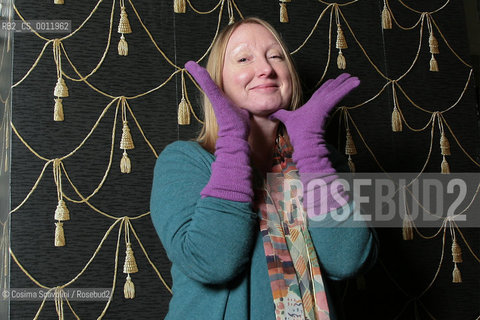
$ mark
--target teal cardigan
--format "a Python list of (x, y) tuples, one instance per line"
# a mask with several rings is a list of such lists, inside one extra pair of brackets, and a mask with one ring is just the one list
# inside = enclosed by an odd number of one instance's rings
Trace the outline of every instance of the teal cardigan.
[[(202, 148), (196, 141), (177, 141), (167, 146), (160, 155), (155, 166), (150, 208), (153, 223), (169, 258), (172, 263), (171, 272), (173, 284), (173, 294), (166, 319), (251, 320), (275, 320), (274, 307), (263, 244), (259, 228), (257, 213), (252, 211), (251, 204), (209, 197), (201, 198), (200, 193), (209, 180), (214, 156)], [(354, 275), (361, 269), (375, 261), (376, 251), (376, 241), (373, 231), (366, 227), (358, 228), (322, 228), (317, 227), (309, 229), (322, 269), (323, 275), (335, 280), (345, 279)], [(328, 217), (321, 222), (326, 226), (338, 226), (338, 222)], [(332, 305), (329, 298), (331, 318), (335, 319)]]

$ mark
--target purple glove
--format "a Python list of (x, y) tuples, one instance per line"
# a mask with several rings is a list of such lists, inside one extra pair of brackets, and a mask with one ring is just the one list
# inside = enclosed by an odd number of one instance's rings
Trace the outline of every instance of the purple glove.
[(186, 70), (192, 75), (208, 97), (214, 110), (219, 128), (215, 154), (216, 158), (211, 167), (212, 172), (209, 182), (201, 192), (202, 197), (214, 197), (228, 200), (246, 202), (251, 202), (253, 196), (252, 181), (252, 170), (250, 164), (250, 149), (248, 144), (249, 126), (249, 111), (236, 107), (223, 93), (214, 82), (211, 78), (207, 70), (192, 61), (188, 61), (185, 65)]
[[(335, 191), (340, 197), (335, 198), (330, 187), (333, 181), (337, 178), (336, 171), (327, 157), (329, 153), (326, 147), (324, 136), (324, 127), (325, 121), (329, 113), (339, 101), (343, 99), (346, 95), (360, 84), (359, 79), (351, 76), (347, 73), (343, 73), (335, 79), (331, 79), (325, 82), (312, 96), (307, 103), (297, 110), (289, 111), (282, 109), (277, 111), (270, 116), (271, 119), (278, 119), (285, 125), (291, 142), (294, 149), (293, 158), (297, 166), (304, 188), (304, 205), (309, 215), (313, 215), (324, 214), (332, 210), (342, 206), (348, 202), (348, 195), (345, 194), (341, 186), (335, 187)], [(315, 178), (321, 178), (326, 183), (327, 191), (327, 199), (320, 199), (321, 203), (317, 201), (309, 201), (307, 195), (309, 188), (307, 188), (309, 182)]]

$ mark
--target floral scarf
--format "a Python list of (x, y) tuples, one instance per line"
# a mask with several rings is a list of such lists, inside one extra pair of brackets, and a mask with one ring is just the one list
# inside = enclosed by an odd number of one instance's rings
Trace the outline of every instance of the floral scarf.
[(318, 261), (307, 226), (306, 214), (302, 204), (302, 195), (294, 188), (290, 188), (288, 200), (284, 193), (284, 185), (299, 179), (298, 171), (292, 159), (292, 148), (281, 135), (280, 135), (276, 142), (273, 161), (272, 172), (264, 185), (263, 194), (254, 205), (261, 211), (260, 230), (262, 234), (269, 275), (275, 308), (276, 320), (304, 319), (309, 320), (326, 320), (330, 319), (325, 289)]

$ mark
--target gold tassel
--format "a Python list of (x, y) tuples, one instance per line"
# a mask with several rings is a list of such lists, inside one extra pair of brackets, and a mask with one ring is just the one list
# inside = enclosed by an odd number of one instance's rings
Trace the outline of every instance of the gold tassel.
[(384, 7), (382, 13), (382, 28), (385, 29), (392, 29), (392, 20), (391, 13), (387, 6), (386, 7), (386, 3), (384, 3)]
[(337, 59), (337, 67), (342, 70), (346, 69), (346, 60), (341, 50), (339, 50), (339, 53)]
[(124, 295), (125, 299), (133, 299), (135, 296), (135, 288), (134, 284), (131, 280), (131, 278), (129, 274), (126, 279), (126, 281), (124, 285)]
[(64, 221), (70, 220), (69, 210), (68, 209), (63, 199), (59, 200), (59, 201), (56, 209), (54, 218), (55, 220)]
[(136, 262), (130, 242), (127, 242), (126, 246), (126, 255), (123, 269), (123, 273), (127, 273), (129, 274), (138, 272), (138, 268)]
[(54, 91), (54, 95), (58, 97), (68, 97), (69, 95), (68, 88), (63, 78), (61, 77), (59, 77), (56, 84)]
[(186, 0), (174, 0), (174, 12), (177, 13), (185, 13), (186, 11)]
[(434, 72), (438, 72), (439, 70), (438, 63), (433, 54), (432, 55), (430, 62), (430, 71)]
[(357, 151), (351, 134), (349, 129), (347, 127), (346, 132), (346, 139), (345, 154), (348, 155), (356, 155), (357, 153)]
[(118, 46), (118, 54), (121, 56), (127, 56), (128, 54), (128, 44), (123, 34), (122, 35), (119, 41)]
[(178, 124), (181, 125), (189, 125), (190, 123), (190, 117), (189, 106), (185, 98), (183, 96), (180, 103), (179, 102), (178, 115)]
[(122, 137), (121, 138), (120, 145), (120, 149), (129, 150), (136, 148), (134, 146), (133, 140), (131, 135), (130, 130), (128, 126), (128, 121), (123, 121)]
[(402, 125), (402, 121), (400, 113), (395, 105), (393, 112), (392, 113), (392, 131), (395, 132), (400, 132), (403, 130)]
[(284, 1), (281, 1), (280, 4), (280, 22), (284, 23), (288, 23), (289, 21), (289, 19), (286, 4)]
[(55, 225), (56, 225), (55, 232), (55, 246), (59, 247), (60, 246), (65, 246), (65, 238), (64, 234), (63, 223), (61, 222), (56, 222)]
[(64, 4), (64, 0), (54, 0), (54, 4), (62, 4), (63, 5)]
[(126, 151), (124, 151), (120, 164), (121, 173), (127, 173), (127, 174), (131, 172), (131, 162)]
[(451, 155), (450, 149), (450, 145), (448, 140), (444, 132), (442, 132), (440, 140), (441, 154), (444, 155)]
[(403, 240), (413, 240), (413, 224), (409, 215), (405, 213), (403, 220), (402, 230)]
[(461, 273), (456, 263), (455, 262), (455, 266), (452, 275), (453, 279), (452, 282), (455, 283), (462, 283), (462, 280)]
[(458, 244), (456, 240), (454, 240), (452, 244), (452, 252), (453, 262), (456, 263), (461, 263), (463, 262), (462, 255), (461, 247)]
[(355, 169), (355, 165), (350, 155), (349, 156), (348, 160), (348, 164), (350, 171), (350, 172), (355, 173), (356, 167)]
[(447, 163), (446, 159), (444, 155), (443, 158), (441, 165), (441, 173), (444, 174), (449, 174), (450, 172), (450, 168), (448, 162)]
[(430, 53), (434, 54), (438, 54), (440, 53), (439, 50), (438, 42), (434, 35), (433, 36), (433, 32), (431, 32), (429, 37), (429, 41)]
[(121, 14), (120, 21), (118, 27), (118, 33), (127, 34), (132, 33), (132, 30), (129, 22), (127, 12), (126, 14), (126, 9), (123, 5), (121, 8)]
[(348, 48), (344, 34), (340, 24), (337, 24), (337, 31), (336, 48), (339, 49), (346, 49)]
[(54, 111), (54, 121), (64, 121), (64, 117), (62, 100), (61, 98), (57, 98), (53, 100), (55, 100)]

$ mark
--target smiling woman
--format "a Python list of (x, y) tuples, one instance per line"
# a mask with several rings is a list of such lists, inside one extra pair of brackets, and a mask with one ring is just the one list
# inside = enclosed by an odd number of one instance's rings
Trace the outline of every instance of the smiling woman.
[[(280, 197), (283, 193), (282, 184), (271, 185), (267, 173), (275, 173), (278, 177), (300, 180), (305, 186), (313, 177), (321, 179), (330, 186), (337, 180), (337, 176), (324, 140), (324, 122), (329, 112), (342, 98), (359, 85), (359, 80), (346, 74), (325, 82), (300, 109), (301, 91), (297, 75), (288, 51), (275, 30), (264, 20), (249, 18), (230, 25), (220, 34), (212, 49), (206, 70), (191, 60), (184, 66), (205, 92), (205, 124), (197, 141), (177, 141), (166, 147), (157, 160), (151, 198), (151, 218), (172, 264), (173, 295), (166, 319), (204, 319), (253, 320), (296, 319), (319, 320), (336, 319), (325, 279), (345, 279), (370, 266), (376, 258), (376, 239), (374, 233), (362, 223), (356, 223), (354, 227), (344, 227), (353, 221), (353, 207), (348, 195), (341, 187), (308, 205), (286, 205)], [(321, 207), (329, 210), (320, 212), (325, 218), (313, 227), (308, 225), (308, 218)], [(339, 222), (332, 217), (340, 210), (350, 218)], [(297, 199), (300, 204), (305, 197)]]

